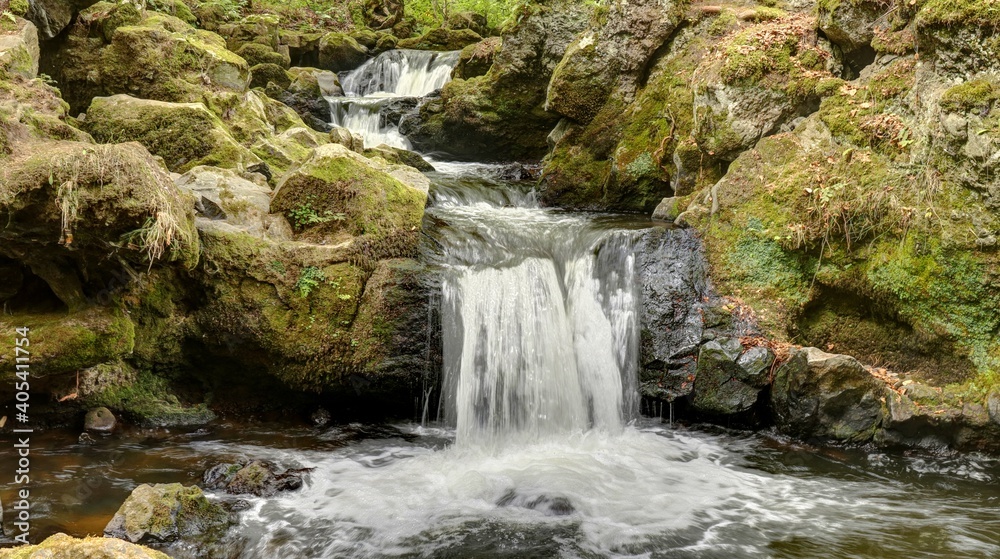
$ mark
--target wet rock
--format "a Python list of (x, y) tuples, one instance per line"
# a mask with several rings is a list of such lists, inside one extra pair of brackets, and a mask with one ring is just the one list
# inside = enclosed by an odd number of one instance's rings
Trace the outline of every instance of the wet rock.
[(883, 401), (887, 393), (886, 385), (873, 377), (854, 357), (825, 353), (816, 348), (793, 349), (790, 359), (776, 371), (771, 397), (771, 404), (777, 426), (781, 431), (798, 437), (860, 442), (871, 440), (882, 423), (886, 411)]
[(504, 494), (497, 502), (497, 506), (504, 507), (514, 506), (538, 511), (543, 513), (547, 516), (565, 516), (573, 514), (576, 510), (572, 503), (568, 498), (560, 496), (536, 495), (538, 496), (523, 495), (511, 490)]
[(435, 168), (418, 154), (415, 152), (382, 144), (373, 148), (364, 150), (363, 154), (368, 158), (379, 157), (391, 164), (406, 165), (423, 172), (433, 172)]
[(302, 477), (303, 470), (289, 470), (279, 474), (275, 472), (273, 465), (260, 461), (253, 461), (242, 468), (236, 473), (226, 486), (226, 491), (231, 494), (252, 494), (258, 496), (269, 497), (279, 492), (295, 490), (301, 488), (303, 482)]
[(76, 559), (80, 558), (95, 559), (171, 559), (168, 555), (155, 550), (115, 539), (91, 537), (76, 539), (62, 533), (58, 533), (47, 538), (37, 545), (24, 546), (4, 552), (0, 551), (0, 556), (7, 557), (11, 559), (29, 558)]
[(78, 438), (78, 444), (83, 445), (92, 445), (96, 443), (96, 441), (93, 436), (88, 433), (84, 432)]
[(698, 351), (704, 328), (701, 311), (704, 305), (703, 299), (711, 295), (707, 277), (707, 267), (698, 239), (689, 231), (673, 229), (654, 228), (645, 234), (636, 249), (643, 304), (640, 319), (640, 390), (643, 395), (669, 400), (692, 393), (694, 377), (694, 357)]
[(674, 196), (669, 198), (664, 198), (657, 206), (652, 215), (652, 219), (673, 222), (684, 209), (680, 206), (680, 200)]
[(323, 408), (319, 408), (310, 415), (310, 419), (315, 426), (321, 427), (329, 424), (332, 418), (330, 412)]
[(775, 358), (774, 352), (767, 347), (757, 346), (749, 349), (745, 352), (737, 359), (737, 363), (742, 369), (746, 379), (753, 379), (753, 385), (762, 387), (768, 384), (768, 376), (771, 366), (774, 362)]
[(108, 409), (104, 407), (100, 407), (89, 411), (84, 420), (84, 429), (93, 431), (104, 432), (110, 432), (115, 428), (117, 421), (113, 413)]
[(323, 36), (319, 43), (319, 65), (323, 68), (337, 73), (352, 70), (358, 67), (368, 59), (368, 49), (347, 34), (332, 32)]
[(756, 403), (763, 386), (755, 386), (749, 383), (750, 379), (743, 368), (735, 362), (740, 350), (738, 339), (724, 339), (717, 341), (711, 341), (703, 345), (699, 351), (692, 404), (697, 411), (715, 415), (729, 415), (749, 411)]
[(134, 543), (157, 543), (178, 541), (209, 541), (216, 540), (227, 531), (232, 522), (229, 515), (222, 507), (209, 501), (200, 489), (194, 486), (188, 487), (176, 483), (172, 484), (139, 485), (129, 496), (106, 527), (104, 533), (106, 537), (122, 539)]
[(239, 495), (250, 494), (255, 496), (270, 497), (279, 492), (295, 490), (301, 488), (303, 481), (302, 477), (303, 473), (310, 470), (287, 470), (279, 474), (274, 464), (262, 461), (255, 460), (242, 464), (220, 464), (206, 471), (203, 478), (206, 487), (210, 489), (225, 490), (228, 494)]
[(509, 181), (531, 181), (538, 180), (541, 174), (541, 166), (521, 163), (512, 163), (502, 167), (499, 171), (499, 179)]

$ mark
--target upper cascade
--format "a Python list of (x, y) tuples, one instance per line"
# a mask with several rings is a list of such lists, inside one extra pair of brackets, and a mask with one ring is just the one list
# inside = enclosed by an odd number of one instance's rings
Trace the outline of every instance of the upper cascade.
[(342, 86), (347, 96), (389, 96), (422, 97), (444, 86), (451, 79), (451, 74), (459, 59), (459, 51), (440, 52), (404, 49), (398, 49), (384, 52), (348, 74), (342, 81)]

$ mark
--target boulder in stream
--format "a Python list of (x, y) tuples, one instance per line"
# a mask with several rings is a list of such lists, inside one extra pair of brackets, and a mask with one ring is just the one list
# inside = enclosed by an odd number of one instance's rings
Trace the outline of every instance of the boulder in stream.
[(253, 495), (263, 497), (270, 497), (279, 492), (296, 490), (302, 487), (303, 481), (303, 473), (309, 470), (287, 470), (283, 472), (279, 472), (275, 465), (261, 460), (254, 460), (241, 464), (220, 464), (206, 471), (203, 477), (206, 487), (213, 489), (224, 489), (227, 493), (235, 495)]
[(19, 547), (10, 549), (0, 550), (0, 559), (29, 559), (33, 558), (60, 559), (172, 559), (167, 555), (158, 551), (117, 539), (93, 537), (75, 538), (63, 533), (58, 533), (47, 538), (39, 544)]
[(222, 507), (209, 501), (200, 488), (192, 486), (186, 487), (178, 483), (169, 484), (141, 485), (134, 490), (122, 505), (104, 530), (105, 536), (124, 540), (134, 543), (155, 543), (172, 542), (181, 539), (188, 541), (202, 540), (213, 541), (222, 536), (232, 523), (230, 516)]

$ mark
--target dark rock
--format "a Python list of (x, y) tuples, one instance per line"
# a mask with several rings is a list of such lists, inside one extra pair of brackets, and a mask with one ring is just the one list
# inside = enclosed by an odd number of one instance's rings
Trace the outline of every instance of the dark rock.
[(311, 414), (310, 418), (314, 425), (321, 427), (326, 425), (330, 423), (331, 419), (331, 415), (329, 411), (323, 408), (319, 408)]
[(78, 437), (78, 444), (85, 445), (92, 445), (96, 443), (96, 441), (89, 433), (85, 432)]
[(274, 465), (263, 461), (255, 460), (245, 464), (219, 464), (206, 471), (203, 477), (204, 484), (208, 489), (223, 490), (232, 495), (251, 495), (269, 497), (281, 492), (299, 489), (303, 483), (302, 475), (309, 469), (288, 470), (279, 474)]
[[(724, 339), (720, 341), (711, 341), (702, 346), (699, 354), (694, 389), (693, 406), (697, 411), (715, 415), (728, 415), (749, 411), (757, 401), (760, 391), (759, 387), (750, 386), (741, 380), (746, 372), (734, 361), (739, 353), (739, 341), (732, 339)], [(734, 352), (733, 341), (737, 348)]]
[(100, 407), (89, 411), (86, 415), (84, 422), (84, 429), (92, 431), (105, 432), (110, 432), (115, 428), (117, 421), (113, 413), (108, 409), (104, 407)]
[(541, 166), (536, 164), (511, 163), (502, 167), (499, 172), (499, 179), (507, 181), (533, 181), (538, 180), (541, 175)]
[(542, 512), (547, 516), (565, 516), (573, 514), (576, 511), (571, 502), (568, 498), (560, 496), (552, 497), (547, 495), (529, 496), (518, 494), (514, 490), (510, 490), (501, 497), (497, 502), (497, 506), (504, 507), (512, 506), (525, 508)]
[(750, 348), (737, 359), (737, 363), (741, 368), (743, 372), (740, 378), (755, 387), (762, 388), (769, 383), (770, 366), (774, 363), (775, 357), (774, 352), (766, 347), (759, 346)]
[(771, 394), (771, 404), (777, 426), (783, 432), (798, 437), (860, 442), (871, 440), (882, 423), (886, 411), (884, 401), (887, 391), (886, 386), (874, 377), (853, 357), (825, 353), (815, 347), (792, 351), (790, 359), (776, 372)]
[(692, 231), (676, 229), (653, 228), (646, 233), (637, 247), (639, 278), (641, 284), (643, 305), (640, 317), (641, 336), (640, 363), (640, 390), (643, 395), (667, 399), (690, 394), (693, 388), (693, 357), (697, 353), (704, 329), (701, 311), (711, 291), (707, 278), (707, 266), (699, 241)]
[(819, 2), (817, 6), (817, 21), (819, 28), (830, 41), (840, 47), (844, 53), (849, 55), (863, 49), (870, 48), (871, 42), (875, 35), (876, 24), (885, 14), (885, 4), (877, 0), (854, 0), (846, 2)]
[(231, 525), (229, 514), (221, 507), (207, 500), (201, 489), (193, 486), (185, 487), (178, 483), (171, 484), (141, 485), (131, 493), (104, 530), (105, 536), (122, 539), (134, 543), (157, 543), (177, 541), (193, 542), (217, 540)]
[(422, 172), (432, 172), (435, 170), (433, 166), (416, 153), (405, 149), (393, 147), (382, 144), (378, 146), (364, 150), (365, 157), (373, 157), (377, 156), (383, 158), (389, 163), (407, 165), (413, 167)]
[(24, 16), (38, 28), (40, 39), (46, 40), (55, 38), (71, 23), (75, 10), (79, 8), (76, 2), (65, 0), (29, 0), (29, 10)]

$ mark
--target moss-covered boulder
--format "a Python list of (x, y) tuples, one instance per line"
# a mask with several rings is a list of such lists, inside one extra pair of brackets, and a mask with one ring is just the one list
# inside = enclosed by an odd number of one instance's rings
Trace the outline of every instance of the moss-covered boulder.
[(161, 260), (176, 259), (191, 267), (197, 262), (199, 249), (189, 204), (171, 182), (165, 169), (139, 144), (97, 145), (72, 142), (35, 144), (35, 153), (14, 159), (0, 170), (0, 214), (8, 225), (0, 235), (0, 255), (25, 264), (48, 285), (55, 297), (72, 310), (86, 306), (88, 298), (98, 294), (123, 265), (146, 266)]
[(485, 15), (479, 13), (466, 11), (451, 14), (448, 19), (447, 23), (447, 27), (454, 30), (467, 29), (472, 31), (484, 37), (489, 34), (489, 28), (487, 18)]
[(198, 26), (199, 20), (188, 5), (181, 0), (154, 0), (146, 2), (146, 9), (170, 15), (179, 19), (192, 26)]
[(999, 69), (1000, 45), (995, 38), (1000, 26), (1000, 11), (994, 3), (971, 0), (929, 0), (921, 4), (913, 19), (917, 44), (921, 53), (929, 53), (935, 61), (938, 72), (956, 76), (968, 76), (988, 69), (995, 72)]
[(419, 37), (403, 39), (397, 43), (397, 48), (424, 50), (451, 51), (460, 50), (467, 46), (482, 41), (482, 36), (470, 29), (451, 29), (440, 27), (431, 30)]
[(170, 170), (182, 172), (200, 165), (234, 168), (244, 168), (260, 161), (234, 139), (220, 119), (201, 103), (174, 103), (136, 98), (126, 95), (95, 98), (88, 109), (84, 126), (98, 142), (138, 141), (163, 159)]
[(663, 2), (656, 0), (648, 0), (626, 4), (615, 4), (603, 18), (604, 24), (596, 29), (590, 28), (580, 35), (567, 49), (566, 54), (555, 69), (547, 92), (546, 109), (585, 124), (595, 117), (613, 91), (627, 97), (634, 95), (651, 58), (672, 34), (683, 18), (686, 5), (681, 2)]
[(319, 66), (333, 72), (340, 72), (352, 70), (364, 63), (368, 58), (368, 49), (359, 43), (352, 37), (344, 33), (331, 32), (325, 35), (319, 41)]
[(11, 29), (6, 25), (0, 26), (0, 76), (12, 74), (17, 74), (29, 79), (36, 77), (38, 73), (40, 51), (39, 47), (37, 29), (31, 22), (17, 18)]
[(104, 533), (106, 537), (122, 539), (134, 543), (159, 543), (176, 541), (180, 539), (188, 541), (218, 539), (229, 528), (231, 521), (228, 513), (218, 505), (209, 501), (198, 487), (175, 484), (139, 485), (128, 497), (105, 528)]
[(848, 56), (871, 47), (871, 43), (875, 36), (876, 25), (886, 14), (886, 2), (878, 0), (822, 0), (817, 3), (817, 21), (818, 27), (830, 41), (840, 47)]
[(484, 75), (489, 71), (500, 48), (502, 41), (499, 37), (490, 37), (479, 42), (465, 47), (461, 51), (458, 62), (452, 74), (453, 79), (469, 79)]
[(724, 338), (711, 341), (701, 346), (698, 356), (693, 392), (692, 406), (699, 413), (717, 416), (733, 415), (749, 412), (757, 403), (760, 395), (770, 382), (768, 368), (775, 357), (764, 347), (751, 348), (745, 352), (738, 339)]
[(543, 110), (549, 80), (567, 47), (586, 26), (590, 14), (577, 3), (560, 0), (544, 4), (525, 4), (516, 21), (503, 36), (503, 45), (487, 75), (465, 80), (452, 80), (442, 89), (440, 98), (422, 104), (418, 115), (402, 120), (400, 129), (420, 151), (440, 151), (458, 156), (499, 159), (540, 158), (547, 150), (546, 137), (558, 121), (558, 116)]
[(141, 98), (175, 102), (200, 102), (206, 92), (241, 92), (246, 90), (250, 80), (249, 67), (245, 60), (227, 49), (224, 39), (213, 33), (196, 29), (176, 17), (154, 12), (137, 12), (129, 3), (115, 4), (101, 3), (84, 12), (66, 40), (66, 46), (51, 59), (49, 73), (59, 81), (73, 110), (83, 111), (93, 97), (127, 93)]
[(245, 44), (254, 43), (265, 45), (274, 50), (279, 49), (280, 37), (280, 17), (273, 14), (251, 14), (236, 22), (219, 25), (218, 34), (225, 38), (227, 46), (230, 50), (237, 51)]
[(47, 538), (39, 544), (0, 550), (0, 559), (31, 559), (37, 557), (45, 557), (53, 559), (74, 559), (82, 557), (93, 559), (171, 559), (167, 555), (161, 552), (130, 543), (115, 539), (91, 537), (79, 539), (73, 538), (65, 534), (59, 533)]
[(280, 65), (272, 63), (264, 63), (253, 66), (250, 70), (251, 72), (251, 87), (265, 87), (272, 83), (281, 88), (287, 88), (291, 83), (291, 79), (288, 73)]
[(885, 401), (888, 391), (884, 383), (874, 377), (852, 357), (825, 353), (815, 348), (807, 348), (793, 351), (789, 361), (776, 371), (771, 397), (771, 404), (779, 430), (799, 437), (856, 442), (870, 441), (881, 426), (886, 412)]
[(403, 183), (370, 163), (367, 159), (337, 144), (329, 144), (317, 148), (314, 155), (299, 168), (285, 177), (275, 192), (271, 204), (271, 211), (284, 214), (296, 228), (311, 237), (318, 236), (336, 238), (362, 235), (372, 240), (413, 238), (414, 232), (419, 229), (426, 197), (426, 192)]
[(269, 46), (258, 43), (246, 43), (239, 48), (236, 53), (245, 60), (251, 67), (261, 64), (274, 64), (284, 68), (288, 68), (290, 64), (290, 60), (274, 50)]
[[(32, 368), (33, 374), (42, 377), (73, 373), (99, 364), (128, 357), (132, 354), (135, 342), (134, 324), (125, 314), (112, 309), (96, 307), (72, 313), (20, 313), (0, 319), (0, 323), (11, 332), (22, 326), (30, 328), (32, 342), (36, 348), (33, 354)], [(2, 356), (0, 362), (9, 365), (3, 379), (13, 381), (14, 370), (12, 356)], [(13, 343), (13, 334), (9, 338)]]

